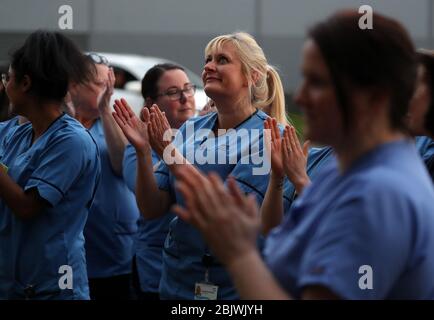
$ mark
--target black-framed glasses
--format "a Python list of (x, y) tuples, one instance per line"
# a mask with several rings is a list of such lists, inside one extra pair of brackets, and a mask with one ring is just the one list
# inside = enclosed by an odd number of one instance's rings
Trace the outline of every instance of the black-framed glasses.
[(109, 62), (107, 58), (106, 57), (101, 55), (97, 53), (92, 52), (85, 55), (92, 60), (95, 64), (102, 64), (108, 66), (109, 66)]
[(173, 88), (166, 91), (166, 92), (156, 95), (156, 97), (162, 96), (166, 96), (171, 100), (173, 101), (180, 100), (182, 96), (182, 94), (186, 97), (190, 97), (194, 95), (196, 91), (197, 86), (192, 84), (190, 84), (186, 86), (185, 85), (184, 89)]
[(10, 75), (7, 73), (2, 73), (1, 76), (1, 80), (3, 84), (3, 85), (5, 88), (10, 79)]

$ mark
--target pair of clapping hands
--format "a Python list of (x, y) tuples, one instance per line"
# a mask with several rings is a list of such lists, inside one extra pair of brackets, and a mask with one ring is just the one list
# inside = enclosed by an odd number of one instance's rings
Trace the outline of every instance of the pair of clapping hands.
[(135, 148), (139, 152), (150, 152), (151, 148), (162, 158), (164, 150), (171, 142), (172, 134), (170, 125), (165, 115), (155, 103), (150, 109), (146, 107), (142, 109), (140, 117), (137, 117), (125, 99), (115, 100), (113, 116), (116, 122), (119, 126), (128, 140)]
[(277, 121), (273, 118), (267, 118), (264, 122), (266, 141), (265, 146), (271, 158), (271, 163), (272, 173), (276, 178), (281, 179), (286, 175), (296, 189), (297, 193), (301, 193), (305, 186), (310, 183), (306, 170), (308, 151), (310, 142), (306, 141), (302, 146), (297, 136), (295, 128), (291, 125), (286, 125), (281, 136)]

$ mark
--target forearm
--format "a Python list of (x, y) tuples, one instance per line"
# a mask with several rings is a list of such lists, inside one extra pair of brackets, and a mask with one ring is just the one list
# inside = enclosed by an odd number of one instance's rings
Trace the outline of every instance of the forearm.
[(145, 218), (149, 219), (161, 216), (168, 211), (170, 204), (170, 198), (168, 192), (159, 189), (153, 171), (151, 151), (150, 148), (148, 152), (141, 152), (137, 151), (137, 166), (136, 189), (136, 200), (140, 211)]
[(227, 267), (237, 290), (241, 298), (245, 300), (281, 300), (292, 299), (279, 285), (261, 258), (258, 251), (253, 249), (248, 253), (242, 255), (229, 265)]
[(122, 164), (124, 151), (127, 144), (127, 140), (122, 131), (115, 121), (111, 114), (110, 110), (107, 107), (107, 110), (101, 112), (101, 119), (103, 126), (104, 134), (106, 142), (111, 166), (113, 170), (118, 176), (122, 176)]
[(20, 218), (25, 219), (32, 218), (40, 212), (42, 208), (41, 204), (37, 201), (35, 196), (30, 193), (26, 193), (17, 183), (10, 178), (4, 170), (0, 168), (0, 197), (6, 204), (11, 210), (14, 214)]
[(261, 207), (261, 231), (263, 235), (267, 235), (273, 228), (280, 224), (283, 218), (284, 211), (283, 204), (283, 177), (277, 177), (271, 173), (269, 182), (265, 197)]

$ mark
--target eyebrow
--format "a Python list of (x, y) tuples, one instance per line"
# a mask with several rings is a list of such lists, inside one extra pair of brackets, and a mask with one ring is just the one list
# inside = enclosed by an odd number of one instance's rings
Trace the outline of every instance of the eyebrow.
[[(178, 87), (174, 86), (172, 86), (168, 88), (164, 91), (167, 91), (173, 89), (178, 89)], [(193, 84), (190, 82), (188, 82), (184, 84), (184, 87), (188, 85), (189, 85)]]

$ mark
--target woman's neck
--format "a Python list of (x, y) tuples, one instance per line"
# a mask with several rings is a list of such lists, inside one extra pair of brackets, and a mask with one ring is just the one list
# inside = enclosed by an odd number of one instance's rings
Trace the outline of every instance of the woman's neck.
[(29, 107), (30, 112), (25, 116), (32, 124), (33, 131), (34, 135), (33, 138), (33, 142), (37, 140), (49, 127), (52, 123), (62, 115), (61, 104), (56, 102), (48, 102), (38, 105), (34, 105)]
[(231, 100), (215, 101), (218, 112), (218, 129), (225, 129), (227, 130), (235, 127), (254, 113), (257, 110), (252, 105), (248, 99), (244, 99), (238, 102)]
[(340, 145), (334, 147), (339, 163), (340, 170), (342, 173), (347, 171), (357, 160), (365, 154), (384, 144), (404, 139), (406, 135), (400, 131), (394, 130), (393, 131), (384, 129), (377, 133), (373, 132), (361, 134), (353, 134), (348, 135)]
[(82, 111), (82, 110), (78, 108), (76, 109), (75, 110), (75, 116), (76, 120), (80, 122), (86, 129), (90, 129), (96, 121), (98, 119), (96, 118), (90, 114), (86, 114), (88, 113)]

